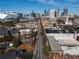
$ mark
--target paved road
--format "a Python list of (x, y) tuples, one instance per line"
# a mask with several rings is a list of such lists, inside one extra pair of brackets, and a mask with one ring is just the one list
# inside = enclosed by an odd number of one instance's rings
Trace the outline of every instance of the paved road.
[(38, 37), (36, 45), (37, 45), (37, 54), (36, 59), (44, 59), (43, 56), (44, 58), (43, 51), (43, 46), (41, 34), (41, 25), (39, 21), (38, 26), (37, 35)]
[[(37, 31), (37, 35), (36, 46), (35, 45), (36, 49), (35, 47), (35, 53), (36, 53), (34, 57), (36, 58), (32, 58), (34, 59), (46, 59), (44, 53), (43, 40), (42, 42), (43, 38), (41, 35), (41, 27), (40, 20), (38, 24), (37, 23), (38, 26)], [(36, 56), (37, 57), (35, 57), (35, 56)]]
[(38, 56), (39, 58), (37, 59), (44, 59), (44, 54), (43, 47), (43, 43), (41, 33), (41, 25), (39, 20), (38, 27)]

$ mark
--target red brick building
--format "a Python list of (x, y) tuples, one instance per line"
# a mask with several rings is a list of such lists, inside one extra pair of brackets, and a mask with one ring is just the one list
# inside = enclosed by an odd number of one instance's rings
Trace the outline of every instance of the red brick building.
[(49, 59), (64, 59), (63, 51), (61, 47), (55, 39), (54, 37), (50, 36), (48, 38), (51, 50), (49, 53)]

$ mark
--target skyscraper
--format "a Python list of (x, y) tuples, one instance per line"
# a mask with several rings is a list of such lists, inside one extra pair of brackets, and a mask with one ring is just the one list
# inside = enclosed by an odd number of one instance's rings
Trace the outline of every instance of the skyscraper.
[(66, 8), (64, 8), (64, 13), (63, 11), (64, 16), (67, 16), (68, 14), (68, 9)]
[(55, 10), (53, 9), (49, 9), (48, 14), (50, 18), (54, 18), (55, 16)]
[(59, 9), (55, 11), (55, 17), (59, 17)]

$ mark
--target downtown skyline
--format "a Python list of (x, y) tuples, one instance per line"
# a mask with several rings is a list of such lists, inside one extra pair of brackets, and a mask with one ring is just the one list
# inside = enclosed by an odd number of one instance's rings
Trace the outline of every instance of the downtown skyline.
[(59, 7), (60, 11), (61, 12), (62, 12), (64, 8), (68, 8), (68, 9), (70, 13), (79, 15), (79, 0), (0, 0), (0, 10), (5, 10), (18, 12), (27, 13), (31, 12), (33, 10), (38, 13), (43, 13), (44, 9), (50, 9), (48, 8), (56, 9), (56, 11)]

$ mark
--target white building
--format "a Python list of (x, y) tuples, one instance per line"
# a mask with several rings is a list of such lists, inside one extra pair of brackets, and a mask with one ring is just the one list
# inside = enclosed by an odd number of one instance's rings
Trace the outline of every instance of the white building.
[(0, 19), (4, 19), (7, 15), (8, 14), (0, 13)]
[(51, 9), (49, 9), (48, 14), (50, 18), (55, 18), (55, 10)]
[(79, 35), (78, 33), (74, 34), (76, 33), (48, 33), (47, 36), (51, 36), (55, 37), (56, 40), (61, 40), (61, 39), (65, 40), (69, 39), (73, 40), (71, 39), (76, 39), (77, 35), (78, 37)]
[(14, 19), (15, 19), (19, 16), (18, 15), (17, 13), (4, 13), (0, 12), (0, 19), (3, 20)]
[[(58, 46), (59, 44), (64, 52), (63, 55), (64, 53), (64, 57), (66, 55), (74, 56), (76, 56), (74, 57), (79, 56), (79, 41), (78, 41), (74, 38), (74, 34), (70, 34), (64, 33), (66, 34), (60, 33), (62, 34), (59, 33), (57, 34), (47, 34), (48, 37), (53, 37), (55, 38), (56, 42), (58, 42)], [(53, 39), (50, 41), (52, 44), (52, 40), (55, 40), (52, 38)], [(76, 36), (79, 35), (79, 34), (76, 34)], [(68, 59), (68, 56), (67, 57), (66, 59)], [(75, 57), (74, 59), (76, 59)], [(55, 45), (55, 47), (56, 47), (56, 46)], [(71, 59), (72, 59), (72, 58), (71, 57)], [(78, 57), (78, 59), (79, 59), (79, 58)]]

